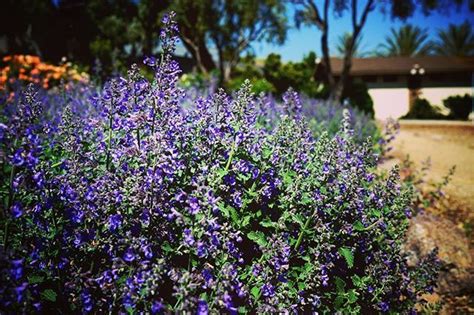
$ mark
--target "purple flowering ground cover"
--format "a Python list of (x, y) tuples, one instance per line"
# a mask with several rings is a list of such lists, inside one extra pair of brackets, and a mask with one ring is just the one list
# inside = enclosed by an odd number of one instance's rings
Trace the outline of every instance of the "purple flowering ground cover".
[(159, 61), (149, 57), (144, 61), (155, 73), (152, 83), (141, 76), (138, 67), (133, 65), (126, 78), (113, 78), (98, 92), (93, 87), (79, 86), (52, 96), (30, 87), (10, 102), (4, 102), (0, 123), (2, 216), (0, 221), (2, 242), (0, 261), (0, 309), (2, 313), (167, 313), (185, 311), (196, 313), (314, 312), (327, 313), (413, 313), (415, 304), (423, 302), (421, 295), (433, 289), (438, 268), (435, 251), (413, 268), (409, 268), (401, 248), (412, 206), (413, 191), (399, 182), (396, 168), (385, 181), (374, 174), (377, 160), (372, 141), (356, 142), (347, 110), (334, 137), (325, 131), (315, 138), (305, 119), (298, 93), (290, 90), (283, 99), (283, 110), (276, 121), (265, 115), (265, 102), (251, 93), (247, 83), (232, 97), (222, 91), (196, 99), (193, 106), (184, 110), (181, 105), (190, 102), (177, 86), (179, 65), (170, 57), (175, 45), (177, 27), (170, 15), (164, 19), (164, 55)]

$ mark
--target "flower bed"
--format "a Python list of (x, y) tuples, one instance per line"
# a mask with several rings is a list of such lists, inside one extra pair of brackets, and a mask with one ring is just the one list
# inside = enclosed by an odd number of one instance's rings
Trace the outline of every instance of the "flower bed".
[(58, 122), (43, 118), (47, 104), (38, 100), (36, 91), (30, 86), (14, 103), (9, 103), (0, 123), (2, 161), (1, 192), (6, 211), (2, 214), (3, 238), (0, 307), (4, 312), (60, 312), (64, 313), (143, 312), (153, 313), (187, 311), (200, 313), (228, 311), (234, 313), (291, 311), (343, 313), (406, 312), (413, 309), (423, 293), (432, 291), (438, 266), (434, 251), (414, 268), (408, 268), (401, 246), (411, 212), (412, 191), (399, 184), (396, 168), (385, 182), (373, 175), (376, 161), (371, 142), (360, 145), (355, 141), (348, 112), (344, 112), (340, 130), (334, 137), (323, 132), (316, 140), (307, 125), (297, 92), (289, 91), (284, 98), (285, 113), (271, 129), (258, 113), (258, 101), (245, 83), (234, 98), (222, 92), (195, 100), (195, 108), (182, 110), (183, 91), (176, 87), (180, 67), (169, 54), (174, 49), (176, 26), (170, 17), (166, 17), (162, 38), (165, 54), (161, 61), (149, 57), (144, 62), (156, 72), (151, 83), (133, 66), (126, 78), (112, 78), (97, 95), (91, 90), (89, 103), (69, 95), (58, 100), (66, 105)]

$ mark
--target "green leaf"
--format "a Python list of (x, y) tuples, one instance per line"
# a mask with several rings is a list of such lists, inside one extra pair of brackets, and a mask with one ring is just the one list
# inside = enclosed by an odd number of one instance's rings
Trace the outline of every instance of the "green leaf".
[(241, 220), (240, 225), (243, 227), (247, 226), (249, 224), (251, 217), (251, 215), (245, 215), (247, 216), (243, 216), (245, 217)]
[(342, 247), (338, 250), (339, 254), (340, 254), (345, 258), (346, 262), (350, 269), (351, 267), (352, 269), (354, 262), (354, 258), (351, 250), (345, 247)]
[(343, 306), (344, 302), (344, 297), (342, 296), (338, 296), (335, 298), (335, 302), (334, 302), (336, 310), (338, 310)]
[(346, 285), (344, 281), (345, 280), (343, 280), (339, 277), (336, 276), (335, 278), (335, 282), (338, 294), (339, 293), (344, 293), (345, 290), (344, 289)]
[(307, 205), (311, 204), (313, 201), (313, 200), (310, 195), (309, 193), (303, 193), (302, 196), (301, 200), (302, 204)]
[(274, 227), (275, 225), (275, 223), (269, 219), (267, 218), (262, 221), (260, 221), (260, 225), (263, 227)]
[(217, 174), (221, 177), (223, 177), (228, 174), (228, 171), (224, 169), (219, 169), (218, 171), (217, 169)]
[(40, 283), (44, 281), (44, 277), (43, 276), (35, 275), (31, 275), (33, 276), (29, 276), (28, 279), (29, 284), (35, 284)]
[(306, 219), (305, 218), (302, 214), (296, 214), (291, 217), (293, 217), (293, 221), (297, 223), (301, 226), (304, 226), (305, 224)]
[(361, 277), (360, 277), (357, 275), (353, 275), (351, 279), (352, 279), (353, 285), (356, 287), (360, 287), (363, 283)]
[(228, 218), (230, 215), (229, 211), (225, 204), (221, 202), (219, 202), (218, 205), (218, 207), (224, 217)]
[(263, 149), (262, 154), (264, 159), (268, 159), (272, 154), (273, 152), (274, 151), (268, 148), (264, 148), (266, 149)]
[(173, 251), (173, 250), (168, 241), (164, 241), (161, 247), (164, 252), (168, 252)]
[(372, 215), (378, 218), (380, 218), (382, 214), (380, 210), (376, 209), (372, 209), (372, 212), (371, 210)]
[(283, 183), (287, 186), (291, 185), (293, 181), (293, 177), (295, 176), (295, 172), (291, 171), (287, 171), (287, 172), (283, 174)]
[(230, 212), (230, 215), (234, 224), (240, 225), (239, 215), (238, 214), (236, 209), (230, 206), (228, 208)]
[(353, 288), (351, 291), (350, 289), (347, 295), (348, 300), (350, 304), (355, 303), (358, 299), (357, 293)]
[(299, 291), (301, 291), (305, 289), (306, 288), (306, 284), (302, 282), (298, 282), (298, 285), (297, 283)]
[(255, 242), (259, 245), (263, 247), (264, 246), (267, 244), (264, 233), (260, 231), (252, 231), (247, 234), (247, 237), (251, 240)]
[(255, 297), (253, 298), (258, 298), (260, 293), (260, 288), (255, 286), (256, 287), (252, 287), (251, 292), (251, 294)]
[(356, 221), (353, 225), (353, 228), (357, 231), (365, 231), (365, 227), (364, 226), (360, 221)]
[(57, 301), (56, 300), (57, 296), (56, 292), (50, 289), (46, 289), (41, 293), (41, 297), (45, 300), (53, 302)]

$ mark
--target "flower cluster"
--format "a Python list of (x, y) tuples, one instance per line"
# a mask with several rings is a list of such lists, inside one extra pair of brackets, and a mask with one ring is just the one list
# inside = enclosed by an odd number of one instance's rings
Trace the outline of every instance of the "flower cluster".
[(47, 89), (58, 84), (61, 79), (85, 83), (89, 81), (89, 78), (87, 74), (83, 72), (79, 72), (70, 62), (65, 62), (57, 66), (47, 63), (41, 61), (40, 57), (29, 55), (13, 55), (3, 57), (4, 68), (0, 68), (0, 89), (9, 89), (18, 82), (26, 83), (31, 82), (40, 85), (45, 89)]
[(52, 113), (31, 86), (7, 108), (0, 121), (0, 145), (2, 164), (1, 196), (5, 205), (1, 220), (2, 238), (0, 284), (0, 311), (5, 312), (117, 313), (210, 312), (251, 313), (258, 312), (405, 312), (413, 309), (423, 293), (431, 290), (436, 269), (433, 258), (422, 260), (417, 268), (409, 268), (401, 249), (410, 211), (412, 192), (400, 186), (395, 168), (386, 181), (374, 176), (376, 161), (370, 141), (360, 145), (355, 141), (348, 111), (344, 111), (340, 130), (334, 137), (322, 132), (316, 140), (308, 126), (298, 94), (290, 90), (284, 97), (282, 113), (271, 129), (261, 109), (266, 100), (254, 97), (247, 83), (232, 97), (221, 91), (195, 100), (193, 107), (183, 110), (184, 92), (177, 87), (179, 65), (169, 57), (176, 40), (176, 28), (171, 15), (165, 21), (165, 55), (160, 61), (149, 57), (144, 62), (155, 70), (151, 83), (141, 75), (137, 66), (133, 66), (126, 77), (112, 78), (98, 94), (92, 89), (81, 96), (70, 91), (56, 101), (64, 105), (59, 119), (43, 119)]

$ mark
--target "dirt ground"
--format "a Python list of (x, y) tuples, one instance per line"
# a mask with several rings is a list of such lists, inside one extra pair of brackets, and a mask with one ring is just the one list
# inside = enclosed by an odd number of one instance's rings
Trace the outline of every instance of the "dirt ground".
[[(381, 167), (389, 167), (394, 164), (400, 164), (408, 154), (418, 169), (429, 156), (431, 160), (431, 168), (427, 174), (427, 181), (440, 182), (454, 164), (456, 169), (451, 181), (445, 189), (446, 195), (443, 199), (445, 200), (445, 210), (439, 210), (434, 214), (440, 215), (450, 220), (464, 230), (471, 245), (471, 256), (474, 257), (474, 232), (473, 228), (474, 216), (474, 123), (468, 123), (432, 121), (400, 121), (400, 132), (392, 144), (393, 149), (390, 153), (391, 158)], [(472, 293), (467, 294), (451, 297), (443, 297), (445, 304), (440, 314), (474, 314), (474, 297)], [(434, 297), (433, 302), (440, 299), (435, 293)], [(466, 230), (466, 223), (471, 227)]]
[(431, 160), (431, 169), (428, 173), (428, 180), (440, 181), (448, 172), (451, 167), (455, 164), (456, 170), (452, 179), (446, 189), (447, 193), (455, 200), (464, 204), (469, 208), (474, 211), (474, 124), (469, 122), (463, 123), (456, 122), (422, 121), (400, 121), (400, 132), (393, 143), (393, 150), (390, 154), (398, 161), (403, 160), (408, 154), (413, 162), (418, 166), (429, 157)]

